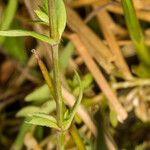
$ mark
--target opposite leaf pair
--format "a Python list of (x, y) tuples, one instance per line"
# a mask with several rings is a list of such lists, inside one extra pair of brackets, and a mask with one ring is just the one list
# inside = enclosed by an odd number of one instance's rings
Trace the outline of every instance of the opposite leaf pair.
[(77, 78), (77, 80), (79, 84), (80, 89), (79, 92), (80, 90), (79, 96), (72, 108), (69, 111), (68, 108), (64, 114), (63, 123), (63, 127), (61, 127), (61, 129), (58, 127), (56, 119), (52, 116), (47, 115), (49, 114), (41, 113), (33, 113), (29, 114), (26, 120), (26, 123), (37, 125), (45, 126), (59, 130), (63, 130), (63, 131), (67, 130), (70, 126), (72, 122), (78, 108), (81, 102), (82, 98), (83, 90), (82, 92), (82, 87), (79, 75), (78, 75), (76, 71), (75, 74)]

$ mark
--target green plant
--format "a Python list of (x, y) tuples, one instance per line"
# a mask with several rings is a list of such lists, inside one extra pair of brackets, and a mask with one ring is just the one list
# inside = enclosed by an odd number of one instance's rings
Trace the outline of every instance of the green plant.
[(137, 52), (138, 58), (139, 58), (141, 63), (139, 67), (135, 69), (136, 72), (139, 76), (146, 77), (148, 76), (149, 78), (149, 69), (148, 69), (150, 65), (150, 53), (148, 49), (145, 44), (144, 38), (140, 24), (137, 18), (135, 10), (133, 4), (132, 0), (121, 0), (124, 12), (125, 18), (129, 33), (134, 45)]
[(140, 58), (141, 62), (142, 62), (146, 65), (150, 65), (150, 54), (145, 44), (144, 39), (140, 25), (136, 16), (135, 10), (133, 4), (134, 3), (130, 0), (122, 0), (122, 4), (124, 12), (127, 25), (131, 38), (134, 44), (137, 51), (138, 57)]
[[(59, 131), (59, 149), (64, 149), (64, 135), (65, 133), (70, 127), (74, 117), (77, 109), (81, 102), (82, 96), (82, 88), (80, 79), (78, 74), (75, 72), (77, 80), (80, 86), (79, 90), (80, 92), (79, 97), (76, 101), (74, 105), (71, 109), (67, 109), (65, 108), (62, 96), (61, 89), (60, 73), (59, 68), (58, 52), (60, 43), (61, 37), (66, 25), (66, 13), (64, 4), (63, 0), (45, 0), (43, 5), (39, 10), (35, 11), (41, 22), (45, 24), (49, 27), (50, 35), (49, 37), (32, 31), (17, 30), (1, 31), (0, 32), (0, 36), (8, 36), (6, 37), (12, 36), (10, 37), (30, 36), (45, 42), (49, 43), (51, 46), (52, 53), (53, 59), (53, 71), (54, 83), (50, 77), (48, 71), (37, 52), (34, 49), (33, 52), (37, 60), (42, 73), (45, 80), (49, 88), (51, 95), (52, 99), (54, 99), (56, 104), (56, 111), (57, 117), (50, 116), (49, 114), (51, 110), (48, 108), (53, 102), (50, 105), (50, 102), (46, 103), (47, 104), (43, 106), (44, 108), (43, 112), (41, 109), (40, 111), (38, 107), (31, 107), (26, 108), (26, 110), (31, 112), (33, 113), (28, 114), (28, 116), (25, 121), (26, 123), (35, 125), (46, 126), (52, 128), (53, 128)], [(18, 116), (22, 114), (21, 111), (18, 115)], [(25, 107), (23, 111), (25, 112), (25, 111)]]

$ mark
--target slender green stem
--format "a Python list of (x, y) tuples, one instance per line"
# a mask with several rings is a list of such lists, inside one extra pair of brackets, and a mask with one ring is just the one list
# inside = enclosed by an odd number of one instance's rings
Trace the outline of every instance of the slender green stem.
[[(56, 102), (57, 120), (58, 125), (62, 130), (60, 131), (59, 138), (59, 145), (58, 149), (60, 150), (64, 150), (64, 142), (63, 121), (64, 114), (63, 111), (63, 105), (64, 107), (62, 96), (61, 87), (60, 74), (59, 65), (58, 54), (59, 44), (54, 44), (56, 45), (52, 45), (51, 49), (52, 49), (53, 66), (54, 88), (54, 97)], [(57, 10), (56, 9), (59, 3), (56, 2), (59, 0), (48, 0), (49, 12), (49, 21), (50, 37), (57, 42), (59, 39), (58, 24), (59, 26), (58, 20), (61, 21), (60, 18), (58, 18)]]
[(63, 131), (63, 117), (64, 116), (63, 109), (64, 104), (63, 103), (61, 88), (60, 73), (59, 66), (58, 53), (59, 45), (57, 44), (58, 45), (53, 45), (52, 48), (53, 65), (54, 83), (54, 88), (56, 104), (57, 118), (58, 125), (61, 129), (62, 128), (61, 132), (60, 130), (59, 138), (59, 142), (58, 149), (60, 150), (64, 150), (64, 137), (65, 135)]
[(60, 46), (56, 45), (53, 45), (52, 48), (53, 65), (54, 81), (54, 85), (55, 97), (56, 103), (57, 115), (57, 119), (59, 127), (63, 128), (62, 127), (63, 123), (63, 104), (62, 95), (61, 88), (60, 73), (59, 68), (58, 53), (58, 47)]
[(64, 142), (65, 134), (63, 131), (59, 133), (59, 138), (58, 136), (59, 140), (58, 138), (59, 141), (58, 150), (64, 150), (65, 148)]

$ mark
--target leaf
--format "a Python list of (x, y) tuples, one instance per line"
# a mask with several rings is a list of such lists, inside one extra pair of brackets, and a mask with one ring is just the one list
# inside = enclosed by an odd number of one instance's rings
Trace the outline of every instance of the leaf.
[(44, 126), (52, 128), (59, 129), (59, 127), (58, 127), (56, 119), (53, 117), (43, 113), (32, 113), (34, 114), (30, 114), (29, 116), (25, 121), (26, 123), (36, 125)]
[(0, 31), (0, 36), (13, 37), (29, 36), (30, 36), (39, 40), (46, 42), (50, 44), (56, 44), (54, 40), (50, 38), (49, 37), (42, 34), (37, 33), (33, 31), (19, 30), (10, 30), (6, 31)]
[(44, 84), (44, 85), (36, 89), (25, 97), (25, 101), (29, 101), (27, 102), (32, 101), (40, 101), (47, 100), (52, 97), (51, 96), (48, 86), (46, 85), (48, 84)]
[(27, 106), (21, 109), (21, 110), (17, 112), (16, 116), (19, 117), (24, 117), (31, 113), (40, 112), (40, 107), (34, 106)]
[(17, 38), (11, 38), (7, 37), (4, 43), (4, 47), (6, 50), (5, 52), (10, 56), (14, 58), (20, 62), (21, 64), (25, 64), (27, 61), (27, 53), (26, 53), (23, 41), (23, 39), (19, 38), (15, 37)]
[(132, 72), (137, 76), (143, 78), (149, 78), (150, 77), (150, 73), (149, 66), (144, 65), (142, 62), (139, 66), (132, 66)]
[(71, 108), (69, 112), (68, 109), (65, 113), (64, 122), (65, 129), (68, 129), (70, 126), (72, 122), (77, 110), (80, 105), (82, 99), (83, 93), (83, 91), (80, 78), (77, 72), (75, 70), (75, 74), (77, 78), (79, 84), (80, 90), (79, 96), (72, 108)]
[(48, 14), (48, 0), (43, 0), (43, 5), (41, 6), (40, 7), (41, 10), (47, 14)]
[(51, 28), (52, 31), (50, 32), (57, 32), (59, 33), (54, 33), (54, 35), (58, 34), (58, 38), (61, 39), (62, 33), (63, 33), (66, 26), (66, 22), (67, 18), (66, 15), (66, 11), (65, 6), (63, 0), (55, 0), (54, 3), (55, 14), (49, 14), (52, 16), (49, 16), (48, 18), (48, 1), (46, 1), (48, 0), (44, 1), (44, 5), (41, 9), (36, 11), (37, 16), (44, 22), (47, 24), (48, 23), (49, 25), (49, 17), (50, 17), (51, 22), (50, 20), (50, 22), (52, 27)]
[(48, 101), (44, 103), (41, 107), (37, 106), (27, 106), (23, 108), (19, 111), (17, 112), (16, 116), (19, 117), (27, 117), (28, 115), (36, 112), (41, 113), (49, 114), (55, 110), (56, 109), (56, 105), (54, 100), (48, 100)]
[(59, 34), (59, 38), (61, 38), (62, 34), (64, 31), (66, 24), (66, 20), (67, 20), (66, 16), (66, 12), (65, 7), (63, 0), (55, 0), (56, 11), (57, 17), (57, 26)]
[(60, 61), (60, 67), (63, 72), (67, 66), (70, 59), (74, 51), (74, 44), (73, 46), (72, 42), (69, 42), (65, 48), (64, 49), (60, 56), (59, 63)]
[(40, 10), (36, 10), (35, 12), (39, 19), (42, 21), (47, 25), (49, 25), (49, 20), (48, 15), (44, 12)]
[[(89, 88), (93, 81), (93, 78), (91, 74), (89, 73), (88, 73), (83, 77), (83, 81), (82, 79), (81, 84), (84, 90), (88, 88)], [(76, 95), (79, 93), (80, 86), (79, 88), (78, 83), (74, 83), (77, 81), (73, 81), (73, 84), (77, 86), (76, 87), (73, 91), (73, 94)]]
[[(25, 45), (22, 37), (15, 37), (13, 38), (7, 37), (3, 44), (4, 49), (5, 47), (5, 52), (10, 56), (21, 62), (23, 64), (25, 64), (26, 63), (28, 58), (27, 54), (25, 50)], [(10, 28), (12, 29), (16, 28), (19, 29), (21, 27), (19, 22), (17, 21), (19, 20), (14, 20)]]
[(55, 110), (56, 108), (56, 104), (54, 100), (48, 100), (48, 101), (44, 103), (41, 107), (41, 112), (45, 112), (45, 113), (49, 114)]
[(111, 110), (109, 115), (110, 119), (110, 121), (113, 127), (116, 127), (118, 123), (117, 117), (117, 113), (115, 111)]
[[(9, 0), (7, 5), (3, 13), (2, 18), (0, 25), (0, 30), (8, 30), (12, 22), (17, 9), (18, 3), (18, 1), (16, 0)], [(4, 37), (0, 37), (0, 42), (2, 45), (5, 40), (5, 38)]]

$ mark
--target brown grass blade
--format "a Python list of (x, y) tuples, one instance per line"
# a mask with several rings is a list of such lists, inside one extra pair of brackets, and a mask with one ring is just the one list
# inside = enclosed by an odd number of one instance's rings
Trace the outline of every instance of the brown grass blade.
[(67, 20), (68, 18), (67, 23), (70, 28), (79, 35), (82, 41), (92, 56), (95, 58), (99, 65), (104, 68), (107, 73), (109, 73), (113, 71), (114, 69), (114, 65), (111, 63), (114, 61), (114, 57), (112, 53), (109, 50), (104, 44), (100, 38), (96, 36), (96, 34), (87, 26), (86, 25), (77, 14), (76, 12), (71, 9), (72, 8), (67, 7), (67, 15), (68, 13)]
[[(102, 10), (98, 12), (97, 13), (97, 18), (99, 23), (100, 23), (102, 31), (110, 48), (112, 52), (115, 56), (116, 60), (115, 58), (115, 63), (118, 68), (123, 75), (125, 79), (130, 80), (133, 78), (131, 73), (123, 57), (119, 46), (118, 45), (118, 44), (114, 35), (110, 29), (108, 25), (109, 22), (107, 17), (108, 15), (106, 11), (107, 10)], [(98, 7), (94, 6), (93, 6), (95, 10)]]
[(74, 44), (77, 49), (79, 53), (83, 59), (86, 65), (92, 74), (99, 87), (104, 93), (108, 100), (110, 105), (113, 106), (114, 110), (116, 111), (117, 115), (119, 121), (122, 122), (127, 118), (127, 114), (126, 110), (122, 107), (117, 98), (115, 94), (111, 89), (109, 85), (104, 77), (102, 73), (99, 69), (95, 62), (93, 60), (86, 48), (82, 42), (77, 34), (73, 34), (69, 36), (71, 37), (70, 38)]

